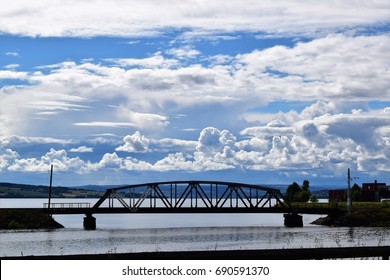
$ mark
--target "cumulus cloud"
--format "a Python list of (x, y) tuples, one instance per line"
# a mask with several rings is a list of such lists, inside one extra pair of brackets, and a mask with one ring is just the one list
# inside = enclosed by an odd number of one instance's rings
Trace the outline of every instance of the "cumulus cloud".
[(16, 159), (13, 163), (9, 165), (7, 169), (10, 171), (31, 172), (44, 172), (48, 171), (51, 163), (57, 171), (61, 172), (65, 172), (84, 173), (85, 169), (88, 164), (76, 156), (75, 158), (68, 157), (66, 150), (56, 150), (51, 148), (49, 152), (39, 158), (22, 158)]
[(139, 131), (136, 131), (133, 135), (129, 135), (125, 136), (123, 140), (125, 144), (115, 149), (116, 151), (137, 152), (144, 152), (148, 151), (149, 147), (150, 140), (145, 137), (146, 136), (141, 135)]
[[(244, 129), (238, 137), (229, 131), (211, 127), (204, 128), (196, 141), (169, 138), (153, 139), (145, 136), (138, 131), (123, 138), (123, 143), (114, 150), (120, 152), (157, 154), (147, 161), (128, 156), (122, 157), (115, 152), (105, 153), (99, 161), (93, 162), (83, 160), (78, 157), (71, 157), (63, 150), (52, 149), (39, 158), (22, 158), (19, 154), (8, 147), (10, 141), (2, 141), (2, 153), (0, 160), (2, 170), (30, 172), (42, 172), (47, 170), (49, 165), (53, 162), (57, 170), (79, 173), (97, 172), (104, 169), (131, 171), (156, 171), (160, 172), (175, 171), (195, 172), (236, 169), (243, 170), (283, 171), (287, 172), (304, 171), (309, 174), (334, 174), (349, 167), (362, 172), (388, 172), (390, 159), (390, 121), (389, 110), (361, 110), (349, 112), (329, 114), (329, 110), (323, 110), (323, 115), (306, 113), (325, 107), (338, 111), (337, 106), (319, 101), (296, 113), (296, 121), (281, 121), (276, 119), (266, 124)], [(72, 152), (80, 152), (88, 150), (87, 146), (82, 146), (69, 150)], [(357, 129), (363, 124), (365, 129)]]
[(236, 140), (235, 136), (230, 133), (230, 132), (226, 130), (220, 131), (219, 129), (212, 127), (207, 127), (201, 131), (200, 135), (198, 140), (197, 151), (203, 154), (214, 154), (217, 152), (222, 152), (225, 147), (230, 147), (234, 146)]
[[(390, 162), (389, 154), (390, 147), (387, 141), (390, 124), (390, 117), (385, 110), (377, 110), (330, 114), (328, 110), (322, 110), (322, 116), (317, 109), (327, 107), (337, 111), (335, 104), (320, 101), (306, 108), (300, 113), (295, 112), (296, 117), (293, 122), (288, 122), (281, 128), (279, 136), (275, 135), (275, 131), (269, 131), (269, 126), (265, 125), (243, 129), (242, 134), (251, 136), (253, 144), (247, 140), (239, 146), (246, 149), (240, 152), (240, 160), (245, 162), (247, 158), (257, 169), (269, 167), (282, 169), (296, 168), (309, 169), (322, 168), (329, 171), (336, 166), (343, 168), (354, 166), (361, 171), (374, 171), (373, 166), (385, 172), (384, 162)], [(257, 148), (253, 139), (258, 139), (265, 146), (262, 150)], [(252, 156), (256, 150), (257, 160)], [(369, 159), (373, 159), (371, 167)], [(260, 163), (268, 164), (257, 165)]]
[(17, 159), (19, 158), (19, 154), (11, 149), (6, 148), (2, 148), (2, 146), (0, 146), (0, 171), (2, 171), (4, 170)]
[[(375, 152), (378, 156), (373, 156), (373, 151), (351, 136), (338, 135), (328, 131), (328, 127), (339, 114), (332, 115), (326, 114), (320, 118), (304, 119), (306, 115), (302, 113), (300, 122), (294, 123), (285, 123), (281, 126), (279, 122), (272, 122), (272, 125), (264, 125), (264, 129), (290, 129), (276, 136), (273, 131), (264, 130), (259, 134), (250, 134), (250, 128), (241, 132), (251, 138), (238, 141), (236, 136), (226, 130), (222, 130), (212, 127), (207, 127), (201, 131), (198, 140), (190, 143), (188, 151), (170, 152), (167, 156), (153, 163), (142, 162), (137, 161), (133, 158), (125, 158), (120, 160), (116, 154), (113, 156), (122, 169), (133, 170), (139, 168), (143, 170), (158, 171), (164, 171), (181, 170), (193, 172), (199, 172), (207, 170), (224, 170), (241, 168), (253, 170), (311, 170), (314, 174), (320, 169), (329, 173), (333, 173), (340, 168), (346, 168), (354, 165), (359, 171), (372, 172), (380, 170), (385, 172), (388, 168), (386, 164), (390, 159), (390, 147), (388, 139), (390, 124), (383, 120), (387, 117), (385, 110), (367, 112), (358, 118), (357, 122), (364, 118), (367, 123), (372, 122), (372, 127), (377, 127), (371, 131), (382, 145), (377, 145)], [(121, 146), (119, 150), (136, 151), (135, 145), (138, 145), (138, 151), (151, 152), (168, 140), (164, 139), (157, 140), (147, 138), (138, 132), (124, 139), (125, 145)], [(346, 123), (344, 129), (346, 131), (355, 129)], [(342, 114), (353, 119), (355, 114)], [(178, 139), (169, 139), (174, 143), (179, 143)], [(174, 151), (175, 147), (171, 146), (169, 151)], [(312, 104), (313, 108), (319, 104)]]

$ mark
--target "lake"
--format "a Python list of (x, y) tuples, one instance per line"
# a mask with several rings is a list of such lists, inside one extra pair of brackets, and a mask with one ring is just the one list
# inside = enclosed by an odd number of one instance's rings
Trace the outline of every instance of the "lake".
[[(84, 231), (83, 226), (83, 215), (54, 215), (55, 220), (64, 225), (65, 229), (49, 230), (0, 230), (0, 256), (89, 254), (96, 253), (116, 253), (158, 251), (222, 250), (237, 249), (307, 248), (390, 245), (390, 228), (369, 228), (365, 227), (357, 228), (342, 227), (334, 228), (309, 224), (320, 216), (318, 215), (303, 215), (304, 228), (287, 228), (283, 226), (283, 214), (117, 214), (113, 215), (101, 214), (96, 214), (97, 230), (93, 231)], [(0, 199), (0, 208), (10, 207), (14, 208), (35, 207), (40, 208), (47, 199)], [(98, 199), (53, 199), (52, 203), (65, 202), (89, 202), (93, 205)]]

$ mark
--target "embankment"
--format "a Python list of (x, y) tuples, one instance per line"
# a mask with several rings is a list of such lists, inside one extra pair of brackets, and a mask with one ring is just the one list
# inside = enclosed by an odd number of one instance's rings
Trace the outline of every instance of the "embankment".
[(326, 217), (317, 219), (316, 221), (312, 222), (312, 224), (320, 225), (333, 226), (337, 226), (358, 227), (362, 226), (369, 227), (390, 227), (390, 208), (375, 208), (373, 209), (353, 209), (350, 213), (346, 213), (343, 215), (329, 215)]
[(39, 209), (34, 210), (14, 209), (0, 209), (0, 229), (54, 229), (63, 228), (64, 226), (55, 221), (53, 218), (43, 211)]

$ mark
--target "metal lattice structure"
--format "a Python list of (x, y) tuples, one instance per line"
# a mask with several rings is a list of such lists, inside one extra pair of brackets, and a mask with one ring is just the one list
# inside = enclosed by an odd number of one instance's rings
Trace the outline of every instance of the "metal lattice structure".
[(288, 201), (278, 189), (254, 185), (238, 183), (213, 181), (173, 181), (169, 182), (160, 182), (132, 185), (108, 189), (106, 192), (91, 209), (90, 213), (98, 213), (109, 209), (116, 210), (123, 213), (127, 212), (132, 213), (136, 212), (141, 213), (205, 213), (228, 212), (272, 212), (276, 211), (272, 204), (278, 204), (278, 208), (285, 212), (295, 213), (296, 212)]

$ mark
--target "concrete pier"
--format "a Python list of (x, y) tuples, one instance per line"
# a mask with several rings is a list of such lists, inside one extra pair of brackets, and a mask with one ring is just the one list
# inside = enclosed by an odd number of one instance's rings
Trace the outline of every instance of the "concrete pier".
[(86, 217), (84, 217), (83, 225), (85, 230), (95, 230), (96, 228), (96, 218), (91, 215), (93, 214), (86, 214)]
[(290, 213), (288, 214), (284, 214), (284, 225), (288, 227), (303, 227), (303, 217), (300, 215), (294, 213)]

